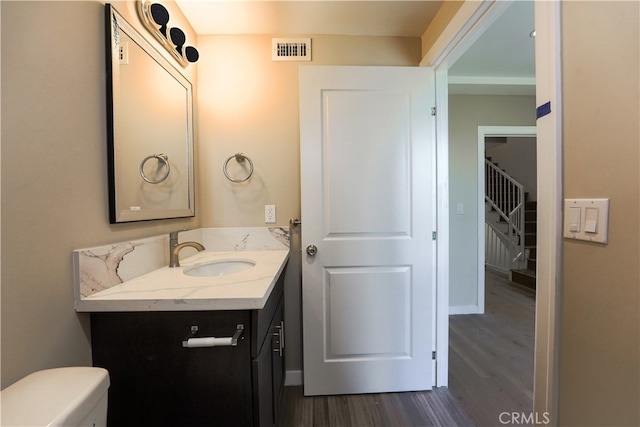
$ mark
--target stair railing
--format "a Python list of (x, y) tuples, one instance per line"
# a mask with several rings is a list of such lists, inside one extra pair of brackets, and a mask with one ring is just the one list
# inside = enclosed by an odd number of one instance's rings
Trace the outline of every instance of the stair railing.
[(525, 209), (524, 190), (523, 186), (489, 160), (485, 158), (485, 201), (507, 222), (510, 246), (510, 255), (512, 264), (515, 268), (518, 263), (524, 260), (525, 251), (524, 218)]
[(502, 230), (490, 221), (486, 220), (485, 223), (485, 265), (495, 270), (508, 274), (513, 267), (511, 257), (511, 250), (512, 242), (510, 241), (511, 237), (506, 235), (503, 230)]

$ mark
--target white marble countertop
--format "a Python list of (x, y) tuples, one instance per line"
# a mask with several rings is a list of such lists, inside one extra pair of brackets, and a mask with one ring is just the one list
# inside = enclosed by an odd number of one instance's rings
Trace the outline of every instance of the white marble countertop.
[[(81, 299), (77, 304), (76, 311), (83, 312), (134, 311), (177, 311), (262, 309), (283, 269), (289, 256), (289, 250), (266, 250), (264, 251), (232, 251), (218, 252), (204, 251), (180, 261), (181, 267), (174, 268), (164, 267)], [(225, 259), (242, 260), (251, 260), (255, 262), (254, 266), (246, 270), (222, 276), (206, 277), (192, 277), (184, 274), (184, 269), (197, 264)]]

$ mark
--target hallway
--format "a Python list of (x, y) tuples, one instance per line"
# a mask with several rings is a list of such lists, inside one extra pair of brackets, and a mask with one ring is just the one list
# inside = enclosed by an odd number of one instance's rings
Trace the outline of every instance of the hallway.
[(449, 390), (478, 426), (500, 425), (499, 418), (502, 412), (531, 414), (533, 404), (534, 330), (535, 332), (535, 291), (520, 285), (513, 285), (503, 276), (488, 270), (484, 273), (486, 278), (485, 315), (457, 315), (450, 318)]
[[(491, 426), (500, 425), (500, 413), (530, 413), (532, 409), (535, 305), (535, 293), (528, 289), (511, 285), (503, 276), (487, 270), (486, 280), (485, 315), (458, 315), (450, 317), (449, 387), (423, 392), (304, 397), (302, 387), (286, 387), (281, 418), (283, 426), (367, 426)], [(503, 415), (503, 421), (511, 416)]]

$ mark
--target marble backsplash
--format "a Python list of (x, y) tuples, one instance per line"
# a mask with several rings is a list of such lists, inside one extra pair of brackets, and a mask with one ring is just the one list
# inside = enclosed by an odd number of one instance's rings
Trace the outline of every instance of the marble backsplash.
[[(169, 235), (164, 235), (90, 248), (73, 250), (74, 287), (76, 301), (88, 296), (137, 277), (167, 265), (169, 261)], [(208, 251), (236, 251), (281, 250), (289, 248), (289, 227), (251, 227), (249, 228), (205, 228), (180, 232), (179, 242), (194, 241), (202, 243)], [(181, 253), (182, 258), (195, 254), (195, 249), (185, 248)]]

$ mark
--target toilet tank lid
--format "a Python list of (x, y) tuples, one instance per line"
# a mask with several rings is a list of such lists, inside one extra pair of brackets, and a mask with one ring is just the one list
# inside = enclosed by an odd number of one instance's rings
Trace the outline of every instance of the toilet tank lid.
[(13, 426), (51, 426), (71, 424), (74, 419), (80, 420), (95, 407), (102, 397), (106, 395), (110, 383), (108, 373), (104, 368), (88, 367), (69, 367), (44, 370), (32, 373), (1, 391), (1, 405), (2, 411), (0, 425)]

